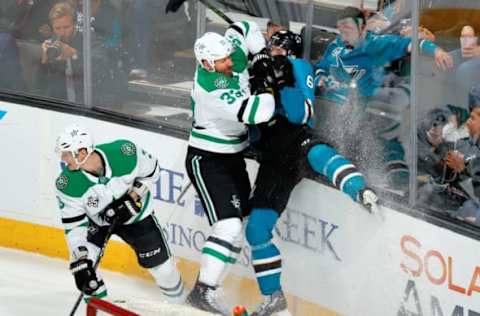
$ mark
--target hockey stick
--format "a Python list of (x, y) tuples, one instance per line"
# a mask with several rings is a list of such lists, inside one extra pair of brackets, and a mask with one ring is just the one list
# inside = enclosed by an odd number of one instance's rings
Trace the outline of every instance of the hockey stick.
[[(226, 22), (229, 24), (233, 24), (235, 22), (231, 19), (224, 13), (207, 0), (197, 0), (200, 2), (205, 5), (205, 6), (216, 14)], [(165, 11), (168, 15), (168, 12), (176, 12), (186, 0), (169, 0), (166, 7)]]
[(173, 209), (168, 217), (165, 222), (167, 226), (169, 224), (172, 219), (174, 214), (175, 214), (180, 201), (188, 191), (192, 185), (192, 182), (188, 182), (188, 183), (182, 190), (177, 198), (174, 203)]
[[(114, 219), (113, 223), (109, 226), (104, 242), (101, 248), (97, 258), (94, 264), (93, 269), (96, 271), (101, 259), (103, 256), (108, 242), (113, 232), (116, 227), (118, 219)], [(74, 305), (70, 313), (70, 316), (74, 316), (75, 313), (79, 306), (82, 299), (83, 299), (84, 295), (83, 291), (82, 290)]]

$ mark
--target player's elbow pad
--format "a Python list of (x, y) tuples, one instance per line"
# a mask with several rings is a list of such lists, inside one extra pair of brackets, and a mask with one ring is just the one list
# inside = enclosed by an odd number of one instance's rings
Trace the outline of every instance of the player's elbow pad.
[(275, 101), (273, 95), (269, 93), (264, 93), (252, 96), (244, 101), (241, 108), (238, 113), (238, 117), (239, 121), (248, 124), (257, 124), (269, 121), (272, 117), (274, 113), (275, 107)]
[(249, 22), (250, 26), (250, 29), (246, 37), (245, 36), (246, 44), (248, 49), (251, 54), (255, 54), (259, 53), (262, 49), (266, 47), (265, 38), (262, 33), (257, 23), (251, 21)]
[(233, 32), (240, 34), (244, 38), (244, 42), (248, 51), (248, 53), (252, 54), (256, 54), (266, 47), (265, 39), (257, 23), (252, 21), (244, 21), (240, 22), (236, 22), (229, 27), (224, 35), (227, 37)]

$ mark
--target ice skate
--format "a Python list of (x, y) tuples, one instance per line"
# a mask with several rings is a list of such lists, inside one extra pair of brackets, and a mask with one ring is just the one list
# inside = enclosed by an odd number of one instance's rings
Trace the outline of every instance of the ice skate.
[[(267, 316), (276, 314), (282, 312), (287, 311), (287, 303), (286, 299), (282, 290), (279, 290), (270, 295), (264, 296), (264, 300), (250, 316)], [(286, 312), (287, 316), (290, 313)]]
[(375, 208), (377, 204), (378, 198), (376, 194), (373, 190), (369, 188), (365, 188), (359, 192), (359, 201), (370, 213), (374, 213), (375, 212)]
[(193, 307), (205, 311), (222, 315), (226, 316), (230, 315), (227, 307), (222, 305), (219, 301), (219, 291), (218, 287), (214, 287), (197, 281), (194, 287), (187, 297), (186, 302)]

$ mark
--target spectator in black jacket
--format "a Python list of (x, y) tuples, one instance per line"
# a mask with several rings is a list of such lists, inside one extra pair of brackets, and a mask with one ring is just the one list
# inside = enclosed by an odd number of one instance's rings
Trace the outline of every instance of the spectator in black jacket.
[[(82, 33), (78, 32), (75, 25), (75, 12), (71, 5), (67, 3), (61, 2), (54, 5), (49, 13), (49, 19), (53, 34), (52, 38), (45, 40), (42, 45), (42, 63), (45, 67), (46, 81), (46, 94), (49, 96), (70, 101), (70, 102), (83, 103), (83, 38)], [(105, 75), (106, 58), (102, 44), (92, 32), (91, 50), (92, 64), (92, 86), (98, 84)]]
[(19, 22), (23, 16), (24, 10), (23, 11), (22, 1), (10, 0), (2, 0), (0, 7), (0, 86), (0, 90), (12, 90), (21, 91), (25, 89), (24, 82), (22, 76), (22, 69), (19, 57), (19, 51), (14, 34), (15, 31)]

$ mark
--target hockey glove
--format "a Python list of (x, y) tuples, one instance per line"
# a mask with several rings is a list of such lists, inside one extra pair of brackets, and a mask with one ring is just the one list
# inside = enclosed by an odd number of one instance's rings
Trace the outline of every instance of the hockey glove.
[(74, 261), (70, 264), (70, 269), (74, 277), (77, 288), (82, 292), (87, 295), (92, 295), (102, 284), (103, 286), (103, 281), (98, 279), (95, 270), (93, 269), (93, 265), (92, 260), (88, 259), (87, 254), (88, 252), (85, 246), (80, 246), (75, 253), (78, 259)]
[(273, 93), (274, 87), (274, 82), (272, 62), (271, 57), (267, 54), (265, 50), (263, 50), (254, 56), (251, 63), (251, 67), (249, 69), (251, 93), (256, 95), (267, 92)]
[(144, 198), (147, 194), (149, 190), (149, 187), (141, 182), (136, 180), (135, 180), (131, 191), (136, 193), (139, 197), (140, 199)]
[(165, 9), (165, 13), (172, 12), (176, 12), (183, 4), (186, 0), (169, 0)]
[(141, 209), (142, 205), (140, 201), (134, 201), (132, 197), (127, 193), (123, 197), (119, 199), (114, 201), (108, 206), (106, 208), (101, 215), (102, 219), (111, 224), (117, 219), (117, 223), (124, 223), (128, 221), (139, 213)]
[(273, 78), (276, 89), (279, 91), (285, 87), (289, 86), (293, 87), (295, 81), (293, 73), (293, 68), (291, 63), (286, 56), (274, 56), (272, 58)]

